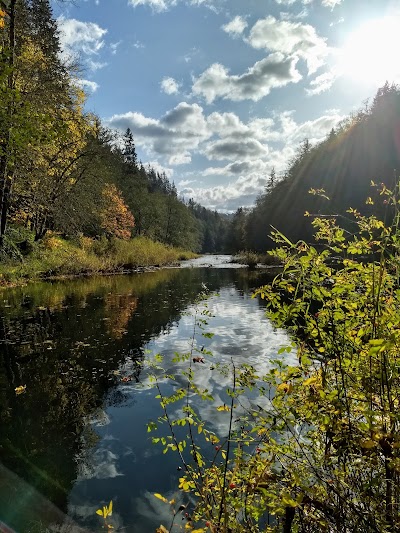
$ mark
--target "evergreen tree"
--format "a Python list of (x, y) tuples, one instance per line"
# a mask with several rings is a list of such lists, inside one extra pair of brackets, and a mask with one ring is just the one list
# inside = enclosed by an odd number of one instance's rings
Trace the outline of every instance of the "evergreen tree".
[(131, 128), (127, 128), (123, 139), (124, 143), (124, 147), (123, 152), (124, 160), (128, 167), (132, 171), (136, 171), (138, 166), (136, 150), (134, 142), (133, 135), (130, 129)]

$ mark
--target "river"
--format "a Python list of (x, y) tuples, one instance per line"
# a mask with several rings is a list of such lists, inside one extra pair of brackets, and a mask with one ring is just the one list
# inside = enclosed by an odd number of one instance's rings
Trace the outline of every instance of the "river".
[[(176, 383), (162, 383), (166, 393), (185, 381), (182, 373), (184, 363), (172, 363), (174, 352), (188, 352), (193, 330), (195, 301), (206, 285), (210, 293), (207, 304), (211, 314), (207, 328), (215, 336), (205, 340), (197, 330), (196, 341), (214, 354), (196, 367), (196, 379), (213, 393), (214, 402), (197, 408), (211, 428), (219, 434), (226, 434), (227, 416), (215, 408), (225, 400), (224, 391), (232, 382), (213, 370), (216, 362), (247, 362), (266, 372), (279, 349), (288, 343), (285, 333), (274, 329), (266, 318), (263, 302), (250, 296), (254, 288), (268, 281), (263, 273), (249, 271), (231, 263), (229, 256), (205, 256), (176, 268), (138, 274), (39, 283), (0, 292), (0, 520), (19, 533), (49, 531), (101, 531), (102, 521), (95, 511), (112, 500), (114, 508), (112, 523), (118, 532), (149, 533), (162, 523), (169, 524), (169, 506), (154, 497), (153, 492), (161, 493), (170, 498), (179, 496), (177, 489), (179, 458), (174, 453), (163, 454), (161, 448), (153, 444), (145, 425), (162, 414), (149, 380), (149, 369), (142, 363), (158, 353), (163, 355), (163, 371), (159, 371), (161, 381), (164, 372), (176, 374)], [(25, 392), (16, 395), (15, 387), (26, 386)]]

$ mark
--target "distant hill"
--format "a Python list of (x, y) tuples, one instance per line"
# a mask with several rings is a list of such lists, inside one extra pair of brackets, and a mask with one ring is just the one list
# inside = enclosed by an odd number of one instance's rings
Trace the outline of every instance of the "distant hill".
[[(258, 198), (256, 206), (247, 217), (246, 226), (246, 244), (248, 248), (261, 251), (272, 247), (273, 243), (268, 237), (272, 225), (284, 233), (289, 239), (296, 241), (302, 239), (308, 241), (312, 239), (313, 231), (310, 218), (303, 215), (307, 211), (312, 214), (344, 214), (350, 206), (365, 214), (374, 213), (384, 218), (387, 209), (381, 197), (374, 205), (366, 205), (366, 199), (375, 194), (371, 186), (371, 180), (393, 187), (400, 172), (400, 87), (386, 83), (377, 93), (371, 104), (349, 117), (321, 143), (313, 147), (305, 139), (282, 179)], [(329, 199), (316, 195), (309, 195), (310, 189), (323, 190)]]

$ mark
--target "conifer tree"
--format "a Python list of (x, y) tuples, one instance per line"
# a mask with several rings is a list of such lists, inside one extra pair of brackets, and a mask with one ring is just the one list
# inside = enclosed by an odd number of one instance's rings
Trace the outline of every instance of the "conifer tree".
[(138, 167), (137, 157), (135, 145), (132, 132), (128, 127), (124, 136), (124, 147), (123, 154), (125, 163), (131, 168), (129, 169), (136, 171)]

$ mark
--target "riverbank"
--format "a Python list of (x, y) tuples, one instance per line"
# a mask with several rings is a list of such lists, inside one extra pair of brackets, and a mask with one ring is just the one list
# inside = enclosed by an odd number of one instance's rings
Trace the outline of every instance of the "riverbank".
[(117, 239), (109, 240), (105, 239), (99, 240), (82, 237), (71, 240), (64, 239), (57, 235), (50, 235), (38, 243), (34, 243), (27, 255), (19, 254), (17, 258), (3, 260), (0, 266), (0, 287), (7, 287), (19, 285), (32, 281), (92, 275), (108, 275), (176, 264), (180, 261), (197, 257), (195, 253), (167, 246), (144, 237), (137, 237), (128, 241)]

